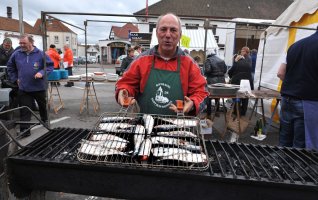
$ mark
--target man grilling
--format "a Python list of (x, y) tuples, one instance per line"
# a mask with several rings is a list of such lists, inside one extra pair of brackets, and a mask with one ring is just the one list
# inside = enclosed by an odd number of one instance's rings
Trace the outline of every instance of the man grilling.
[[(198, 113), (200, 104), (208, 94), (205, 90), (206, 81), (201, 74), (198, 66), (192, 58), (184, 53), (178, 46), (181, 36), (181, 23), (179, 18), (172, 13), (168, 13), (159, 17), (157, 22), (156, 33), (158, 40), (158, 45), (142, 54), (132, 62), (130, 66), (116, 85), (116, 99), (120, 105), (124, 105), (125, 94), (134, 98), (138, 101), (141, 113), (174, 115), (178, 110), (175, 104), (176, 100), (180, 100), (184, 101), (183, 112), (191, 114)], [(131, 103), (135, 103), (134, 99)]]

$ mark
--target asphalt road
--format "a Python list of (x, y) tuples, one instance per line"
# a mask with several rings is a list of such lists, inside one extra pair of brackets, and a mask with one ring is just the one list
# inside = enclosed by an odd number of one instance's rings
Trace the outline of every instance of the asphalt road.
[[(93, 128), (100, 115), (105, 112), (119, 112), (120, 107), (115, 100), (114, 96), (115, 86), (115, 82), (95, 83), (95, 88), (100, 106), (100, 110), (95, 113), (91, 103), (89, 104), (89, 108), (80, 114), (80, 106), (84, 92), (85, 83), (81, 82), (77, 82), (74, 87), (64, 87), (63, 84), (59, 87), (59, 91), (64, 104), (64, 108), (60, 109), (56, 115), (52, 109), (49, 112), (50, 122), (52, 128), (57, 127), (86, 128)], [(257, 144), (278, 145), (278, 128), (270, 128), (268, 131), (267, 138), (262, 141), (256, 140), (250, 137), (250, 133), (252, 133), (255, 124), (255, 120), (261, 116), (255, 115), (249, 124), (245, 132), (241, 134), (237, 141), (241, 143), (250, 143)], [(228, 141), (237, 135), (227, 131), (224, 138), (222, 138), (220, 133), (222, 133), (224, 129), (224, 118), (222, 114), (218, 117), (216, 117), (213, 126), (213, 134), (207, 134), (206, 138), (213, 139), (226, 140)], [(46, 192), (46, 200), (55, 200), (59, 199), (64, 200), (98, 200), (107, 199), (109, 198), (104, 198), (89, 196), (84, 196), (80, 195), (55, 192)], [(92, 72), (103, 71), (107, 73), (115, 73), (115, 69), (114, 65), (106, 65), (102, 66), (97, 64), (97, 65), (88, 65), (88, 72)], [(21, 143), (25, 145), (44, 134), (47, 131), (42, 127), (37, 127), (32, 130), (32, 136), (22, 139)], [(81, 66), (72, 72), (77, 75), (85, 73), (85, 67)]]

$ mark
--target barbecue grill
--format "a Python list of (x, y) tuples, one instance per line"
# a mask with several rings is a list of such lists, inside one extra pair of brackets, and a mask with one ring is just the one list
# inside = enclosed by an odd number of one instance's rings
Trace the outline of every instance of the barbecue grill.
[(78, 154), (84, 140), (90, 139), (98, 130), (92, 130), (65, 128), (55, 128), (11, 156), (7, 158), (7, 173), (10, 189), (17, 197), (24, 197), (34, 191), (57, 191), (89, 195), (129, 199), (228, 199), (232, 198), (241, 199), (317, 199), (318, 189), (318, 152), (299, 149), (222, 142), (218, 141), (205, 141), (204, 144), (208, 158), (209, 168), (192, 171), (187, 164), (181, 168), (174, 168), (167, 164), (153, 167), (152, 162), (147, 161), (145, 167), (139, 161), (135, 165), (135, 161), (128, 164), (120, 164), (122, 160), (101, 162), (101, 158), (84, 162), (78, 159)]

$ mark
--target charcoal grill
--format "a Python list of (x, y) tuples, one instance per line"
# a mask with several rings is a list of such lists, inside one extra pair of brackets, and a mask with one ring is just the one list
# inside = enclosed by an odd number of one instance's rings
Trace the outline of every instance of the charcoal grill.
[(18, 197), (25, 197), (33, 191), (56, 191), (116, 198), (133, 199), (228, 199), (232, 198), (239, 199), (317, 199), (318, 189), (317, 181), (318, 177), (317, 169), (318, 157), (317, 152), (298, 149), (221, 142), (217, 141), (206, 141), (205, 144), (209, 159), (209, 168), (205, 170), (183, 170), (141, 167), (136, 165), (129, 165), (94, 163), (83, 163), (78, 160), (77, 153), (83, 139), (87, 139), (91, 136), (92, 130), (64, 128), (55, 128), (6, 159), (7, 165), (6, 170), (11, 191)]

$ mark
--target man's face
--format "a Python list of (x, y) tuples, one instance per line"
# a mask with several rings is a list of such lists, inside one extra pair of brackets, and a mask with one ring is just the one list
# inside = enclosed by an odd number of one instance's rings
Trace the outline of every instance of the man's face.
[(21, 48), (22, 51), (29, 52), (32, 50), (32, 44), (28, 39), (27, 37), (23, 37), (25, 38), (21, 38), (19, 42), (19, 44)]
[(157, 27), (156, 34), (158, 39), (159, 49), (159, 53), (165, 55), (174, 55), (176, 48), (176, 47), (180, 40), (181, 34), (181, 30), (179, 29), (179, 25), (178, 21), (176, 17), (172, 15), (165, 15), (160, 21)]
[(3, 48), (7, 51), (11, 49), (12, 45), (12, 44), (8, 42), (4, 42), (3, 44)]

